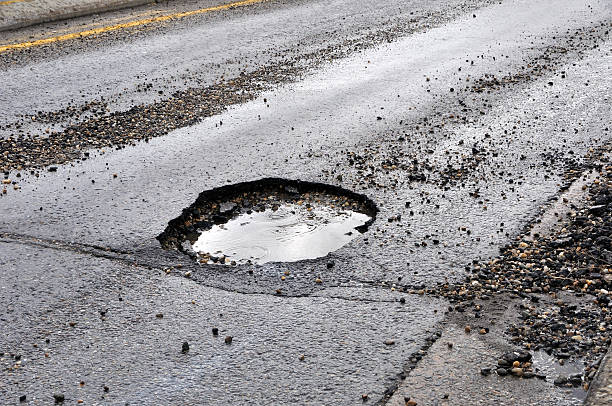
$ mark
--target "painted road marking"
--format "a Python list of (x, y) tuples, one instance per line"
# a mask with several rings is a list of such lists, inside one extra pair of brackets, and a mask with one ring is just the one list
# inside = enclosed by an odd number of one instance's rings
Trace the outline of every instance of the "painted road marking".
[(31, 41), (0, 46), (0, 53), (17, 49), (22, 49), (64, 41), (78, 38), (82, 38), (108, 32), (145, 25), (148, 24), (173, 20), (195, 15), (225, 10), (237, 7), (242, 7), (264, 2), (269, 0), (242, 0), (231, 3), (228, 3), (216, 6), (189, 11), (171, 14), (128, 22), (109, 26), (92, 29), (74, 33)]
[(7, 0), (5, 1), (0, 1), (0, 5), (6, 5), (14, 3), (27, 1), (29, 0)]

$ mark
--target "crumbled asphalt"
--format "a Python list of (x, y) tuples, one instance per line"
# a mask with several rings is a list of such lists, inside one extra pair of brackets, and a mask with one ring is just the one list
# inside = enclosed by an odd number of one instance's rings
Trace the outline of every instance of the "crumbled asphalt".
[[(598, 364), (610, 345), (612, 318), (610, 314), (610, 305), (612, 285), (612, 247), (610, 238), (612, 219), (612, 168), (608, 159), (603, 163), (597, 164), (591, 170), (597, 171), (597, 177), (589, 187), (589, 196), (584, 207), (571, 213), (569, 222), (552, 234), (530, 239), (530, 232), (516, 237), (516, 242), (505, 248), (500, 256), (485, 263), (476, 263), (471, 268), (471, 275), (465, 283), (407, 292), (432, 294), (450, 299), (450, 312), (472, 312), (475, 316), (475, 322), (480, 324), (481, 306), (478, 302), (502, 294), (512, 294), (529, 300), (520, 304), (520, 324), (509, 326), (507, 332), (509, 340), (526, 351), (544, 351), (560, 360), (579, 359), (585, 363), (584, 375), (577, 382), (578, 386), (588, 383), (594, 376)], [(501, 375), (511, 374), (515, 358), (492, 366)], [(529, 366), (525, 367), (523, 361), (531, 361), (530, 354), (513, 368), (522, 368), (514, 373), (532, 372)], [(562, 376), (555, 384), (562, 385), (577, 385)], [(475, 333), (486, 334), (488, 330), (485, 321), (483, 327), (475, 328)]]
[[(415, 16), (411, 12), (391, 24), (385, 24), (341, 40), (334, 44), (321, 44), (313, 50), (309, 39), (304, 39), (291, 49), (275, 50), (278, 55), (285, 55), (279, 61), (256, 68), (240, 67), (239, 76), (226, 78), (205, 87), (195, 87), (177, 91), (165, 98), (165, 90), (155, 90), (152, 83), (144, 79), (135, 92), (156, 92), (162, 100), (148, 104), (138, 105), (123, 111), (108, 112), (108, 101), (102, 97), (81, 105), (72, 104), (56, 111), (41, 111), (0, 127), (1, 131), (12, 135), (0, 139), (0, 148), (4, 154), (0, 158), (0, 170), (5, 171), (38, 168), (87, 158), (86, 151), (111, 147), (119, 148), (166, 134), (176, 129), (193, 125), (205, 118), (218, 114), (230, 106), (252, 100), (264, 91), (284, 83), (296, 81), (307, 72), (329, 62), (431, 27), (440, 25), (460, 15), (488, 4), (489, 0), (482, 0), (455, 8), (443, 8)], [(11, 52), (0, 55), (0, 63), (6, 63), (12, 58), (23, 58), (30, 53), (42, 52), (40, 48)], [(32, 134), (21, 129), (33, 122), (42, 125), (46, 134)], [(105, 35), (110, 37), (130, 35), (129, 31), (102, 35), (85, 41), (105, 41)], [(58, 131), (51, 130), (54, 124), (78, 121)], [(52, 44), (48, 46), (51, 50), (57, 47), (62, 51), (63, 45)], [(201, 82), (201, 78), (191, 77), (190, 81)], [(294, 52), (301, 49), (307, 52)], [(162, 29), (154, 26), (150, 29)]]
[[(597, 172), (607, 168), (600, 146), (609, 140), (609, 119), (596, 110), (605, 104), (605, 95), (584, 109), (572, 98), (583, 90), (591, 97), (601, 94), (602, 83), (580, 84), (570, 64), (595, 65), (609, 54), (606, 44), (608, 28), (597, 22), (584, 31), (572, 31), (558, 41), (583, 36), (565, 52), (535, 47), (524, 56), (525, 71), (510, 65), (519, 73), (468, 77), (477, 87), (448, 85), (447, 78), (432, 71), (421, 79), (435, 101), (418, 111), (404, 109), (397, 121), (397, 109), (371, 107), (366, 119), (389, 128), (340, 143), (343, 138), (303, 136), (304, 120), (294, 117), (279, 130), (263, 112), (280, 108), (267, 92), (263, 108), (246, 103), (254, 127), (232, 129), (232, 119), (245, 111), (221, 115), (223, 125), (203, 122), (201, 126), (93, 159), (79, 165), (64, 165), (23, 182), (24, 192), (8, 190), (3, 203), (10, 215), (1, 220), (11, 268), (32, 275), (30, 289), (70, 297), (53, 303), (48, 321), (22, 294), (11, 310), (8, 366), (14, 368), (26, 334), (61, 331), (52, 368), (75, 371), (52, 378), (42, 356), (11, 377), (20, 390), (10, 391), (12, 400), (22, 395), (28, 366), (44, 377), (26, 393), (48, 401), (54, 391), (76, 400), (81, 394), (146, 404), (160, 398), (178, 402), (174, 385), (190, 389), (182, 400), (194, 403), (207, 394), (201, 386), (227, 380), (232, 383), (214, 394), (229, 402), (245, 401), (242, 363), (267, 372), (278, 385), (271, 387), (254, 378), (259, 403), (292, 400), (359, 402), (386, 401), (407, 383), (414, 385), (413, 393), (405, 393), (408, 402), (433, 386), (420, 374), (431, 365), (441, 374), (450, 358), (438, 357), (443, 348), (461, 349), (462, 341), (451, 337), (469, 337), (467, 362), (452, 363), (453, 373), (474, 385), (493, 381), (506, 390), (517, 381), (524, 385), (515, 391), (499, 391), (495, 399), (543, 399), (543, 404), (569, 403), (563, 387), (553, 387), (553, 382), (497, 375), (498, 362), (511, 350), (548, 350), (568, 364), (586, 357), (588, 371), (580, 371), (582, 393), (597, 362), (596, 356), (609, 340), (608, 332), (596, 329), (593, 320), (578, 324), (575, 315), (596, 316), (606, 313), (600, 303), (602, 279), (581, 272), (583, 264), (598, 266), (596, 262), (576, 255), (576, 246), (600, 248), (594, 234), (606, 229), (587, 224), (568, 226), (582, 236), (564, 247), (551, 247), (551, 237), (512, 243), (496, 261), (479, 261), (516, 235), (516, 228), (537, 219), (533, 210), (591, 166)], [(364, 238), (321, 260), (223, 271), (198, 267), (178, 252), (160, 252), (156, 236), (206, 189), (278, 173), (280, 165), (284, 176), (336, 184), (366, 194), (381, 206), (381, 216)], [(314, 339), (325, 363), (318, 373), (332, 372), (322, 396), (318, 374), (296, 390), (300, 362), (307, 363), (313, 354), (298, 347)], [(511, 304), (517, 320), (489, 325), (489, 302), (501, 307)], [(355, 354), (335, 359), (330, 337), (355, 337)], [(532, 328), (545, 313), (562, 326), (541, 337)], [(436, 399), (465, 405), (473, 394), (445, 392)], [(102, 359), (98, 349), (112, 359), (94, 363), (102, 370), (94, 373), (80, 355)], [(212, 328), (218, 328), (220, 346), (197, 345), (199, 339), (210, 337)], [(561, 249), (577, 264), (578, 271), (559, 268)], [(245, 336), (252, 337), (256, 352), (234, 353)], [(459, 72), (466, 73), (472, 64), (504, 56), (492, 53), (480, 59), (468, 58)], [(207, 143), (202, 135), (215, 132), (237, 140)], [(506, 344), (492, 348), (478, 344), (499, 333)], [(525, 269), (537, 269), (544, 259), (549, 269), (538, 281)], [(134, 394), (134, 374), (151, 380), (142, 391)], [(279, 351), (262, 360), (257, 351), (280, 342)], [(560, 277), (562, 282), (542, 294), (532, 290)], [(319, 324), (322, 313), (324, 323), (348, 322), (331, 332)], [(21, 288), (16, 282), (3, 298), (8, 303)], [(94, 374), (96, 386), (78, 384), (87, 374)], [(364, 377), (362, 371), (387, 362), (383, 369)], [(345, 132), (353, 133), (352, 123), (335, 118)], [(200, 382), (184, 372), (201, 366)], [(307, 145), (282, 143), (289, 133)], [(241, 313), (258, 321), (247, 331)], [(96, 327), (100, 316), (117, 324)], [(293, 277), (281, 282), (279, 275), (289, 268)], [(505, 293), (493, 291), (488, 280), (505, 288)], [(298, 330), (285, 336), (275, 329), (280, 317), (281, 331)], [(215, 317), (219, 303), (227, 320)], [(587, 219), (603, 223), (605, 218), (586, 214)], [(270, 316), (263, 321), (252, 305)], [(207, 301), (197, 311), (189, 310), (201, 300)], [(188, 354), (181, 354), (183, 342), (190, 344)], [(361, 350), (375, 348), (363, 361)], [(74, 290), (54, 291), (60, 286), (75, 286)], [(200, 357), (190, 364), (181, 355)], [(237, 160), (230, 169), (224, 169), (229, 158)], [(230, 329), (221, 321), (236, 320)], [(202, 162), (215, 171), (202, 171)], [(380, 103), (377, 93), (367, 97)], [(232, 345), (221, 342), (231, 335)], [(530, 369), (523, 361), (516, 368)], [(407, 309), (409, 317), (396, 316)]]

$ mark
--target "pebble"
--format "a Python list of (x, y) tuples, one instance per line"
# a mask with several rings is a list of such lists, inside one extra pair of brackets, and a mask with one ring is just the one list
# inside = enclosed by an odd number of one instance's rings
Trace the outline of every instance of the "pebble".
[(516, 367), (511, 369), (512, 374), (516, 376), (523, 376), (523, 372), (524, 372), (522, 368), (516, 368)]
[(63, 403), (65, 399), (65, 396), (62, 394), (54, 394), (53, 397), (56, 404), (61, 403)]
[(182, 345), (182, 350), (181, 350), (183, 354), (189, 352), (190, 348), (189, 344), (186, 340)]
[(231, 344), (233, 340), (233, 337), (231, 336), (226, 336), (225, 339), (225, 343), (227, 344)]
[(499, 376), (503, 376), (508, 375), (508, 370), (504, 368), (497, 368), (496, 372)]

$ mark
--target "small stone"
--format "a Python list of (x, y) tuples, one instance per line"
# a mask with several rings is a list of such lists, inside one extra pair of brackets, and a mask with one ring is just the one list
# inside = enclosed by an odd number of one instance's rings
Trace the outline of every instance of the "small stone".
[(480, 373), (481, 375), (486, 376), (490, 375), (491, 373), (491, 368), (481, 368)]
[(468, 334), (471, 332), (471, 328), (468, 324), (466, 327), (465, 325), (465, 333), (469, 333)]
[(219, 331), (217, 327), (213, 327), (212, 330), (213, 337), (214, 336), (218, 336)]
[(190, 348), (190, 347), (188, 342), (184, 342), (182, 345), (182, 353), (184, 354), (188, 352)]
[(231, 336), (226, 336), (225, 339), (225, 343), (227, 344), (231, 344), (233, 340), (233, 337)]
[(368, 394), (362, 394), (362, 401), (367, 401), (368, 399)]
[(19, 401), (21, 402), (25, 402), (26, 400), (26, 395), (22, 395), (19, 397)]
[(56, 404), (63, 403), (65, 399), (64, 395), (62, 394), (54, 394), (53, 397)]
[(305, 357), (304, 354), (300, 354), (299, 359), (300, 361), (304, 361)]
[(570, 375), (569, 380), (570, 383), (577, 386), (582, 384), (582, 377), (580, 373), (576, 374), (574, 374)]
[(516, 376), (523, 376), (524, 371), (523, 370), (522, 368), (516, 368), (516, 367), (511, 369), (512, 374)]
[(103, 388), (104, 392), (107, 393), (109, 392), (109, 387), (105, 385)]
[(405, 406), (417, 406), (417, 402), (413, 400), (408, 399), (410, 400), (405, 401)]
[(516, 368), (520, 367), (520, 362), (518, 361), (514, 361), (512, 365), (515, 369)]
[(322, 280), (320, 278), (316, 278), (315, 282), (318, 284), (322, 283)]
[(504, 368), (497, 368), (496, 373), (500, 376), (506, 376), (508, 374), (508, 370)]
[(395, 341), (391, 339), (387, 339), (389, 340), (385, 340), (384, 343), (386, 345), (394, 345), (395, 343)]
[(447, 345), (449, 349), (452, 349), (454, 344), (452, 342), (448, 342)]
[(534, 372), (530, 372), (528, 371), (523, 373), (523, 378), (530, 379), (536, 376)]
[(159, 319), (163, 318), (163, 314), (162, 313), (158, 313), (157, 315), (156, 313), (156, 318), (160, 318)]

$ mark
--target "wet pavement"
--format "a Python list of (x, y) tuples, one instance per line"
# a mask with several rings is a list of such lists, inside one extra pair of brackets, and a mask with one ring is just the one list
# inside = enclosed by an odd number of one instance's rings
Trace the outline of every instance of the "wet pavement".
[[(0, 319), (3, 384), (0, 395), (13, 404), (23, 394), (43, 405), (62, 392), (70, 403), (83, 398), (87, 403), (176, 404), (211, 402), (345, 404), (416, 401), (420, 404), (455, 404), (478, 403), (575, 404), (576, 394), (545, 380), (507, 380), (479, 375), (480, 368), (511, 346), (503, 336), (511, 322), (500, 314), (499, 329), (485, 339), (461, 336), (464, 323), (444, 313), (449, 304), (445, 298), (401, 292), (464, 279), (472, 262), (497, 256), (568, 183), (570, 170), (581, 172), (596, 150), (610, 142), (610, 5), (606, 2), (504, 1), (447, 18), (419, 19), (420, 28), (342, 55), (259, 90), (222, 112), (121, 149), (91, 150), (87, 160), (58, 164), (29, 176), (27, 168), (9, 167), (7, 192), (0, 198), (2, 271), (0, 303), (7, 310)], [(384, 3), (374, 8), (345, 2), (318, 4), (271, 2), (252, 9), (187, 21), (185, 25), (152, 29), (123, 44), (121, 34), (84, 44), (83, 54), (69, 48), (50, 58), (41, 49), (13, 57), (17, 66), (3, 65), (2, 105), (5, 124), (42, 109), (55, 110), (77, 96), (89, 102), (104, 95), (116, 112), (164, 97), (157, 89), (184, 90), (195, 84), (185, 79), (189, 68), (204, 87), (233, 64), (210, 68), (226, 59), (271, 47), (282, 49), (296, 39), (308, 38), (311, 48), (337, 20), (351, 16), (353, 24), (330, 36), (330, 44), (346, 43), (369, 20), (373, 31), (391, 16), (429, 15), (428, 7), (453, 8), (453, 3)], [(334, 185), (368, 196), (380, 210), (369, 230), (325, 257), (294, 262), (228, 267), (198, 264), (180, 251), (162, 249), (157, 238), (204, 190), (268, 177), (297, 179)], [(209, 38), (202, 33), (226, 40), (199, 47), (189, 38)], [(155, 97), (133, 90), (150, 81), (156, 82)], [(461, 356), (448, 355), (446, 340), (457, 340)], [(120, 129), (138, 116), (126, 114), (111, 124)], [(276, 58), (259, 55), (253, 63), (258, 67)], [(310, 38), (301, 25), (315, 20)], [(498, 298), (501, 308), (517, 299)], [(470, 390), (457, 394), (458, 386), (467, 384)], [(99, 70), (93, 61), (109, 64)], [(185, 52), (187, 42), (197, 51)], [(180, 352), (186, 340), (190, 351)]]

